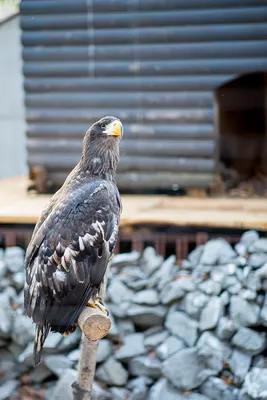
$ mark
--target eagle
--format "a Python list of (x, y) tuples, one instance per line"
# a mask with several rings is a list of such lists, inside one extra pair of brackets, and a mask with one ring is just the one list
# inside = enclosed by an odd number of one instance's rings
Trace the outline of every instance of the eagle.
[(42, 348), (49, 332), (58, 332), (64, 335), (71, 333), (76, 329), (78, 318), (83, 308), (87, 305), (105, 310), (101, 301), (97, 296), (108, 265), (114, 251), (118, 234), (122, 206), (119, 192), (114, 178), (119, 160), (119, 143), (123, 133), (123, 126), (119, 119), (111, 116), (107, 116), (94, 123), (87, 131), (84, 138), (81, 158), (62, 186), (54, 195), (42, 213), (40, 218), (36, 225), (25, 256), (25, 265), (26, 277), (24, 291), (24, 307), (26, 313), (36, 325), (33, 355), (35, 366), (41, 361)]

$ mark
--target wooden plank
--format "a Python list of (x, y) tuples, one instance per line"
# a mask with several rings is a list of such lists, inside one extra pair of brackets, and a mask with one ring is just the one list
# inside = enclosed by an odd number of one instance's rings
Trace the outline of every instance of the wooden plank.
[[(204, 227), (215, 227), (245, 229), (254, 229), (263, 230), (267, 229), (267, 204), (266, 199), (260, 198), (251, 199), (213, 198), (181, 197), (173, 197), (154, 195), (126, 195), (122, 196), (123, 208), (123, 213), (121, 222), (121, 226), (137, 224), (164, 224), (180, 226)], [(35, 224), (38, 218), (51, 196), (49, 195), (31, 195), (27, 194), (27, 190), (28, 182), (26, 177), (16, 177), (5, 179), (0, 181), (0, 224), (16, 223), (19, 224)]]

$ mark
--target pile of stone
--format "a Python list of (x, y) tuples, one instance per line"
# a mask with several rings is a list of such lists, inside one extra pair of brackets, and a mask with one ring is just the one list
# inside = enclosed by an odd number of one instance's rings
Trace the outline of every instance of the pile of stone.
[[(267, 370), (266, 347), (267, 305), (267, 238), (259, 238), (258, 232), (250, 231), (243, 234), (239, 243), (233, 248), (223, 239), (212, 240), (194, 250), (179, 268), (173, 255), (165, 260), (150, 247), (141, 254), (134, 252), (116, 255), (113, 260), (109, 278), (106, 301), (113, 323), (107, 338), (101, 340), (98, 347), (96, 376), (93, 391), (93, 399), (134, 400), (250, 400), (267, 399)], [(0, 253), (0, 399), (22, 399), (27, 397), (39, 399), (72, 399), (71, 383), (76, 379), (76, 368), (80, 353), (79, 346), (80, 334), (79, 330), (65, 338), (51, 333), (46, 341), (43, 362), (33, 370), (31, 354), (34, 329), (29, 319), (22, 314), (23, 294), (23, 250), (15, 247)]]

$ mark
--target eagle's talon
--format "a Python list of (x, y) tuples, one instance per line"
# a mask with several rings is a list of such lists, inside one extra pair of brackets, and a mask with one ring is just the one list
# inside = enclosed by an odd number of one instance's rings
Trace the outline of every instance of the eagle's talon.
[(89, 301), (87, 305), (88, 306), (97, 309), (99, 309), (101, 312), (106, 313), (107, 317), (109, 315), (109, 311), (107, 309), (104, 305), (102, 299), (99, 297), (97, 297), (94, 302), (91, 298)]

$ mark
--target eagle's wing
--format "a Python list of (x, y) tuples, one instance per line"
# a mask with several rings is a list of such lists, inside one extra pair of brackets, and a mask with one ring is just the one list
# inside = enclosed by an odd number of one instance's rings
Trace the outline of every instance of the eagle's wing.
[(53, 206), (49, 213), (36, 231), (27, 251), (26, 260), (25, 309), (28, 315), (39, 325), (48, 326), (53, 330), (63, 333), (68, 330), (73, 323), (77, 321), (79, 315), (89, 299), (98, 288), (104, 276), (108, 262), (112, 254), (117, 238), (121, 206), (118, 191), (114, 184), (103, 181), (92, 181), (91, 183), (80, 187), (77, 191), (72, 191)]

